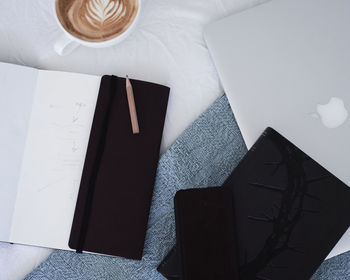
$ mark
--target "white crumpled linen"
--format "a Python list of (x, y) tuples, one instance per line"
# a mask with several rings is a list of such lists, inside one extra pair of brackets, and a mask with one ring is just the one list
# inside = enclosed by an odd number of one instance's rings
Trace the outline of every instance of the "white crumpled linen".
[[(201, 112), (219, 96), (222, 90), (218, 76), (203, 39), (203, 27), (207, 24), (230, 13), (250, 7), (262, 1), (254, 0), (142, 0), (142, 12), (139, 24), (134, 32), (122, 43), (106, 49), (95, 49), (80, 47), (68, 56), (60, 57), (53, 50), (53, 43), (63, 33), (58, 27), (54, 18), (53, 0), (0, 0), (0, 61), (25, 65), (43, 69), (68, 71), (99, 75), (110, 74), (121, 76), (127, 74), (133, 78), (155, 82), (169, 86), (171, 90), (161, 149), (162, 153), (176, 138)], [(0, 280), (10, 280), (21, 279), (50, 254), (50, 249), (0, 243)]]

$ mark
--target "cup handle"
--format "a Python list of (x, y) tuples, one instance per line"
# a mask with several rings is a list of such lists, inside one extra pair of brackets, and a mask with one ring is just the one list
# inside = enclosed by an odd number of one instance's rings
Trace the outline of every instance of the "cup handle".
[(79, 44), (78, 43), (73, 41), (65, 35), (63, 33), (56, 41), (54, 44), (54, 49), (57, 54), (61, 56), (64, 56), (70, 53), (76, 48), (77, 48)]

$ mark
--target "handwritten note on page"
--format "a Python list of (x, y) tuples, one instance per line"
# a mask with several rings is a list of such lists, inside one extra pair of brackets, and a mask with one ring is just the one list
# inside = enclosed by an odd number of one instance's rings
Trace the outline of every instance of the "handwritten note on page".
[(10, 238), (11, 242), (63, 249), (69, 249), (68, 243), (80, 181), (99, 89), (100, 77), (80, 74), (50, 71), (39, 71), (27, 136), (19, 179), (16, 202), (12, 222)]

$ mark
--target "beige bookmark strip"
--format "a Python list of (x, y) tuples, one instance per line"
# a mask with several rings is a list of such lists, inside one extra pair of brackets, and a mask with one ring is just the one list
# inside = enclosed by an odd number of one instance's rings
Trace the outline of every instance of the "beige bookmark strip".
[(133, 91), (133, 89), (127, 74), (126, 79), (126, 89), (130, 115), (132, 128), (133, 134), (138, 134), (139, 132), (139, 127), (136, 109)]

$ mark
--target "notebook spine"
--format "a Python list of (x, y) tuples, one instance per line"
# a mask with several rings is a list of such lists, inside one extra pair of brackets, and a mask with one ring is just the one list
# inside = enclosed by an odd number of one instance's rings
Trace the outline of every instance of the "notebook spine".
[[(73, 222), (71, 236), (72, 234), (76, 237), (69, 240), (69, 246), (74, 249), (79, 253), (83, 252), (91, 215), (96, 181), (106, 141), (106, 135), (114, 97), (117, 89), (116, 80), (109, 76), (104, 76), (101, 82), (101, 86), (107, 80), (111, 90), (107, 91), (103, 91), (100, 89), (98, 100), (96, 104), (95, 114), (91, 130), (88, 148), (86, 156), (84, 168), (82, 176), (76, 208), (76, 213)], [(108, 92), (110, 95), (101, 95), (102, 92)]]

